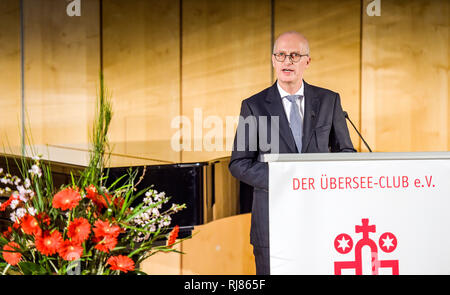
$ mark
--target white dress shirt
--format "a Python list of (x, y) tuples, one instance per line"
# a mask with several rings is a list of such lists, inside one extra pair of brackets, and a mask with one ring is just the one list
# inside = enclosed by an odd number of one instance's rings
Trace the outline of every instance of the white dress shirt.
[[(290, 123), (290, 118), (291, 102), (285, 97), (291, 95), (291, 94), (282, 89), (278, 82), (277, 83), (277, 87), (280, 94), (288, 122)], [(303, 122), (304, 106), (304, 100), (305, 102), (304, 93), (304, 84), (302, 81), (302, 85), (300, 88), (294, 95), (300, 95), (304, 97), (301, 100), (299, 99), (296, 100), (297, 105), (300, 113), (300, 117)]]

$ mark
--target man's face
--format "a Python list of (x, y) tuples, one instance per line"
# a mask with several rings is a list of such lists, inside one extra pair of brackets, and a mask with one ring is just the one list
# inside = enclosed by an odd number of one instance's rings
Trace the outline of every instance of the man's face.
[[(301, 84), (300, 80), (302, 80), (305, 69), (309, 66), (310, 60), (310, 56), (302, 56), (298, 62), (291, 61), (290, 57), (286, 56), (285, 60), (282, 62), (277, 61), (274, 55), (272, 55), (272, 61), (278, 81), (284, 84)], [(302, 38), (294, 34), (290, 34), (279, 37), (277, 41), (276, 47), (274, 53), (283, 53), (287, 55), (293, 53), (304, 54), (308, 54), (303, 45), (302, 47), (303, 42)]]

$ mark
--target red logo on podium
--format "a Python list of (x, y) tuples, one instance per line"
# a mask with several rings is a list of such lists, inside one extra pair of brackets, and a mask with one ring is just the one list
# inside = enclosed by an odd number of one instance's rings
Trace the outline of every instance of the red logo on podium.
[[(399, 260), (378, 260), (378, 249), (377, 245), (373, 240), (369, 238), (369, 233), (376, 233), (376, 225), (369, 225), (369, 219), (362, 219), (362, 225), (355, 225), (355, 233), (362, 233), (363, 237), (355, 245), (355, 261), (339, 261), (334, 263), (335, 275), (341, 275), (342, 269), (354, 269), (356, 275), (362, 275), (362, 256), (361, 251), (362, 247), (367, 246), (371, 249), (371, 262), (372, 268), (371, 270), (373, 275), (378, 275), (379, 268), (388, 268), (392, 269), (392, 275), (399, 275)], [(334, 246), (337, 252), (341, 254), (347, 254), (353, 249), (353, 241), (349, 234), (341, 233), (334, 239)], [(389, 232), (386, 232), (381, 235), (378, 242), (381, 250), (386, 253), (391, 253), (397, 248), (397, 239), (395, 235)]]

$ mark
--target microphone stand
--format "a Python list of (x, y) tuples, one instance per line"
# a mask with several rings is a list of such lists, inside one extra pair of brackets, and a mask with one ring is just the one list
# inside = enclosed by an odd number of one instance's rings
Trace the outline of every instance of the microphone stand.
[(365, 145), (369, 151), (369, 152), (373, 152), (372, 151), (369, 146), (364, 139), (356, 127), (350, 119), (347, 112), (345, 111), (343, 111), (345, 117), (351, 124), (359, 136), (362, 140)]

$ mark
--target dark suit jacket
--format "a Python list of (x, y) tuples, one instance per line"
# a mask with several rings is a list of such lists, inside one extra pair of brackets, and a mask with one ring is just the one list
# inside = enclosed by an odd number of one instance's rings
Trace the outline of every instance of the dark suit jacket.
[[(326, 89), (310, 85), (303, 81), (305, 102), (302, 144), (302, 153), (352, 152), (356, 152), (351, 141), (341, 105), (339, 94)], [(258, 134), (245, 134), (249, 138), (256, 138), (258, 142), (256, 151), (249, 148), (249, 140), (245, 140), (245, 148), (237, 151), (237, 137), (235, 137), (233, 150), (229, 167), (231, 174), (239, 180), (254, 187), (251, 223), (251, 243), (258, 247), (269, 247), (268, 194), (268, 163), (258, 162), (258, 158), (261, 154), (274, 152), (270, 150), (261, 149), (259, 144), (260, 138)], [(279, 144), (278, 153), (298, 153), (295, 143), (276, 83), (272, 86), (246, 99), (242, 103), (240, 116), (244, 118), (251, 116), (259, 117), (264, 116), (268, 117), (268, 129), (270, 133), (270, 124), (277, 123), (270, 120), (271, 116), (279, 116)], [(243, 127), (240, 121), (238, 129)], [(267, 133), (268, 143), (271, 139)], [(261, 122), (257, 121), (258, 129)]]

